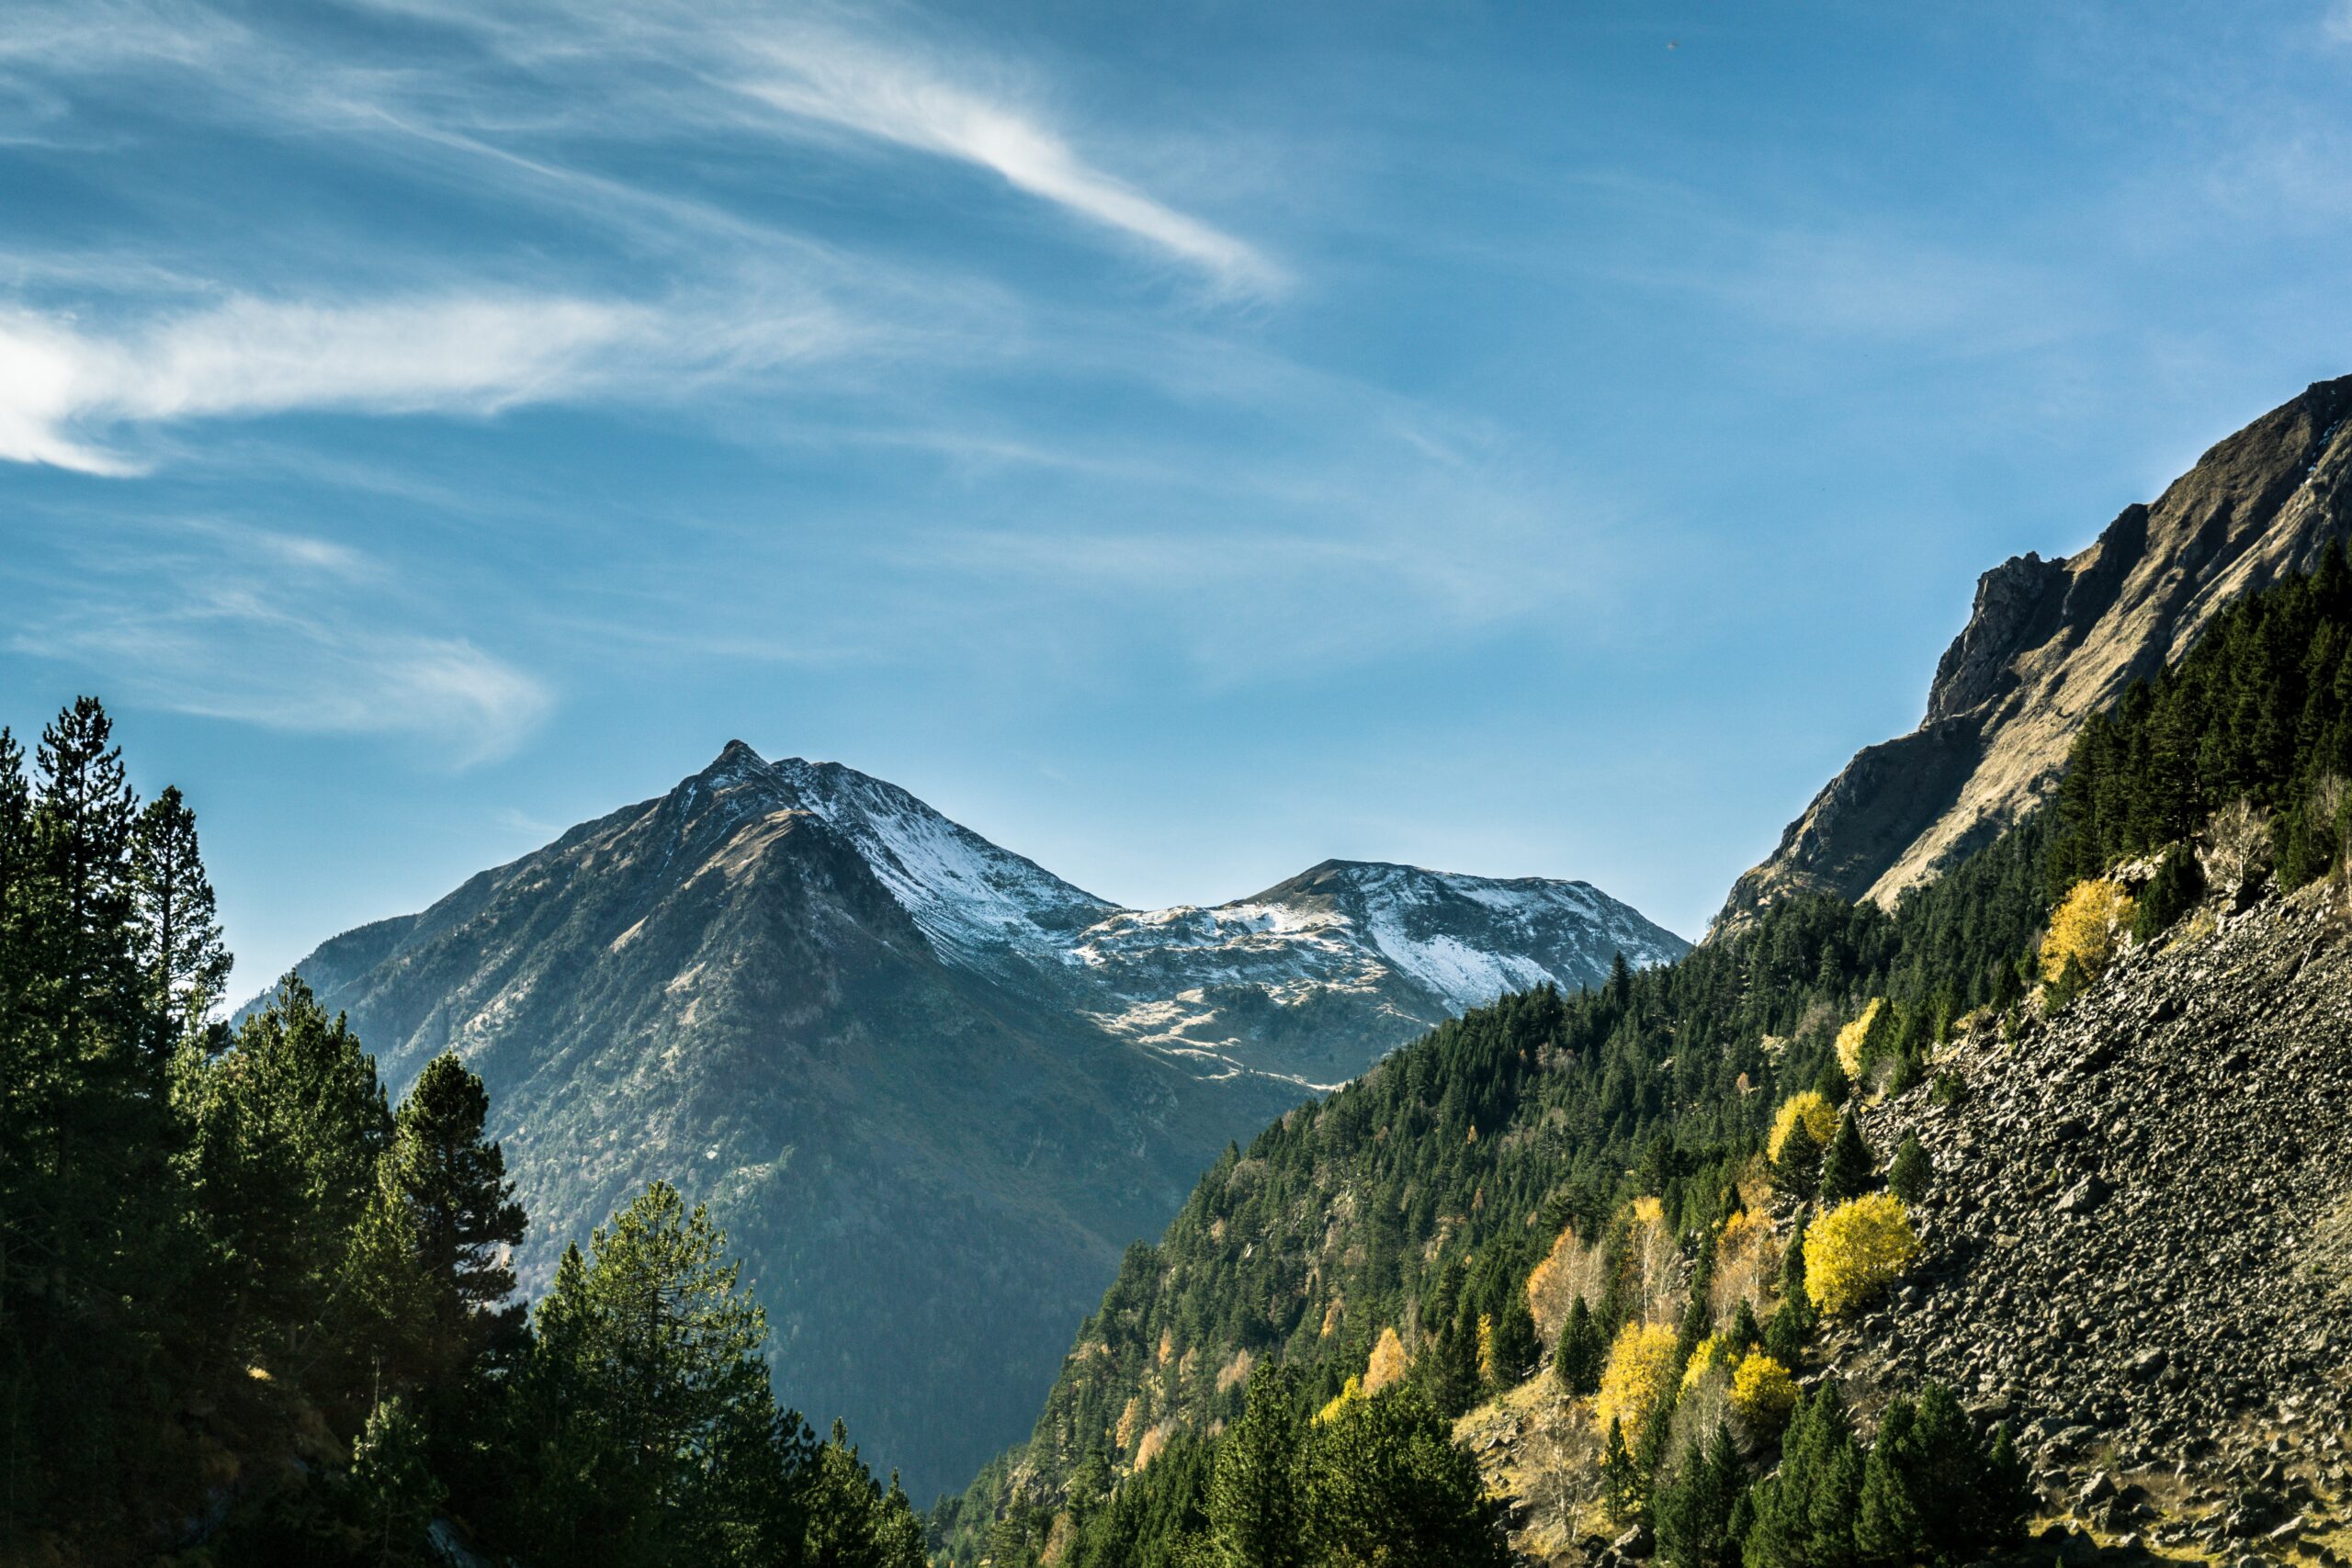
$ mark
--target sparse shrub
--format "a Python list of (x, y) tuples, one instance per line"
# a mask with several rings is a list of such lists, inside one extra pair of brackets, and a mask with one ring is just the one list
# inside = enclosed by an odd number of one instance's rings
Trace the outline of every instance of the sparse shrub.
[(1872, 1299), (1916, 1259), (1920, 1247), (1900, 1199), (1883, 1191), (1859, 1198), (1818, 1216), (1806, 1229), (1804, 1244), (1805, 1288), (1814, 1304), (1831, 1314), (1848, 1311)]
[(1966, 1083), (1957, 1072), (1948, 1069), (1938, 1073), (1931, 1085), (1930, 1095), (1931, 1103), (1939, 1107), (1951, 1107), (1961, 1103), (1966, 1097)]
[(1770, 1354), (1752, 1353), (1741, 1359), (1732, 1378), (1731, 1406), (1751, 1438), (1765, 1441), (1778, 1435), (1800, 1394), (1788, 1365)]
[(1675, 1387), (1679, 1371), (1676, 1331), (1667, 1325), (1629, 1323), (1621, 1330), (1611, 1347), (1600, 1379), (1596, 1419), (1620, 1425), (1634, 1442), (1664, 1397)]
[(2259, 880), (2267, 866), (2272, 846), (2270, 817), (2249, 797), (2242, 796), (2214, 812), (2206, 825), (2204, 863), (2210, 880), (2236, 897)]
[(2117, 884), (2102, 877), (2076, 882), (2052, 915), (2050, 929), (2042, 942), (2041, 960), (2042, 978), (2054, 984), (2067, 978), (2070, 965), (2078, 965), (2087, 977), (2094, 980), (2117, 953), (2133, 919), (2133, 899)]
[(1890, 1095), (1900, 1095), (1907, 1092), (1925, 1080), (1926, 1075), (1925, 1064), (1920, 1052), (1907, 1049), (1898, 1054), (1887, 1081), (1887, 1089)]

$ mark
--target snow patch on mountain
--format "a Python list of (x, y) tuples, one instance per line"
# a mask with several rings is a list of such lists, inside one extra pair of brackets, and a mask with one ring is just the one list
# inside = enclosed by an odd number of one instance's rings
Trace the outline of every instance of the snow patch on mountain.
[[(1126, 910), (1084, 891), (956, 823), (904, 790), (839, 764), (788, 758), (769, 763), (739, 741), (681, 790), (689, 806), (706, 790), (732, 815), (788, 810), (811, 814), (849, 843), (945, 962), (1064, 1002), (1110, 1032), (1180, 1059), (1203, 1077), (1250, 1072), (1320, 1088), (1362, 1069), (1333, 1055), (1335, 1039), (1396, 1043), (1449, 1016), (1546, 982), (1572, 988), (1601, 978), (1617, 953), (1637, 966), (1672, 960), (1688, 944), (1586, 883), (1533, 878), (1498, 880), (1383, 863), (1328, 862), (1260, 894), (1216, 906)], [(1299, 1054), (1291, 1020), (1316, 1012), (1314, 1061)]]

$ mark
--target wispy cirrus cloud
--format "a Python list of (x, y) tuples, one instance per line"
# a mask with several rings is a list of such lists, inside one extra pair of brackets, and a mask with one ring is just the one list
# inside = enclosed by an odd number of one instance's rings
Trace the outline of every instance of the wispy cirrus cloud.
[(111, 332), (93, 331), (68, 318), (20, 310), (0, 315), (0, 458), (113, 476), (141, 471), (142, 461), (107, 444), (110, 434), (143, 424), (311, 410), (397, 413), (424, 412), (489, 413), (518, 404), (588, 395), (626, 367), (636, 377), (709, 369), (735, 357), (821, 353), (842, 341), (842, 324), (820, 310), (766, 317), (753, 335), (698, 311), (578, 298), (463, 294), (340, 305), (242, 299)]
[(400, 584), (375, 559), (341, 543), (281, 530), (197, 521), (92, 529), (78, 571), (106, 586), (102, 593), (42, 595), (59, 608), (27, 615), (8, 640), (12, 651), (80, 669), (112, 691), (153, 706), (288, 731), (400, 737), (452, 766), (466, 767), (507, 754), (533, 731), (550, 708), (554, 695), (540, 679), (465, 637), (407, 628), (405, 615), (385, 613), (402, 599)]
[(1145, 194), (1089, 163), (1066, 139), (1020, 109), (946, 80), (921, 63), (836, 38), (805, 35), (763, 48), (767, 69), (736, 81), (737, 89), (787, 114), (847, 129), (899, 145), (967, 162), (992, 171), (1014, 186), (1203, 269), (1227, 288), (1268, 291), (1283, 282), (1283, 272), (1255, 246)]

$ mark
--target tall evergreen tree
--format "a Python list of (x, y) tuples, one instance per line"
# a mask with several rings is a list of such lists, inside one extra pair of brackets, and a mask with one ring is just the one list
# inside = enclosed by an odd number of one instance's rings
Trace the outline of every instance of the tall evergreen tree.
[(1570, 1395), (1586, 1396), (1597, 1393), (1608, 1346), (1599, 1325), (1580, 1293), (1573, 1301), (1562, 1330), (1555, 1358), (1555, 1372)]
[(1512, 1289), (1502, 1311), (1495, 1317), (1491, 1351), (1497, 1384), (1503, 1388), (1514, 1387), (1535, 1369), (1542, 1354), (1532, 1317), (1523, 1292)]
[(1849, 1104), (1821, 1165), (1820, 1195), (1826, 1204), (1843, 1203), (1863, 1195), (1877, 1185), (1876, 1161), (1860, 1131), (1853, 1106)]
[(1654, 1505), (1658, 1542), (1666, 1561), (1676, 1568), (1730, 1568), (1738, 1562), (1739, 1542), (1732, 1533), (1733, 1517), (1746, 1483), (1745, 1468), (1728, 1427), (1719, 1422), (1704, 1446), (1695, 1436), (1688, 1442), (1674, 1477), (1658, 1489)]
[(805, 1423), (775, 1404), (764, 1357), (765, 1314), (740, 1286), (740, 1265), (724, 1258), (724, 1236), (700, 1206), (689, 1213), (675, 1190), (658, 1180), (594, 1236), (588, 1256), (569, 1249), (537, 1313), (538, 1339), (525, 1372), (520, 1407), (536, 1474), (513, 1520), (513, 1546), (587, 1568), (627, 1568), (681, 1561), (747, 1563), (793, 1555), (808, 1527), (800, 1508), (811, 1454)]
[(131, 836), (130, 863), (139, 956), (145, 983), (147, 1005), (163, 1025), (156, 1049), (167, 1050), (201, 1022), (206, 1010), (222, 999), (231, 968), (212, 889), (201, 860), (195, 817), (176, 786), (168, 786), (138, 816)]
[(1819, 1190), (1823, 1149), (1801, 1117), (1796, 1121), (1783, 1139), (1779, 1157), (1772, 1164), (1771, 1174), (1774, 1188), (1784, 1195), (1800, 1202), (1811, 1200)]
[(1451, 1437), (1447, 1423), (1412, 1392), (1400, 1386), (1353, 1403), (1331, 1421), (1316, 1425), (1309, 1432), (1302, 1459), (1302, 1541), (1305, 1560), (1317, 1564), (1443, 1563), (1466, 1568), (1501, 1568), (1510, 1561), (1498, 1512), (1487, 1497), (1475, 1461)]
[(1208, 1493), (1207, 1513), (1220, 1563), (1226, 1568), (1301, 1568), (1303, 1562), (1299, 1460), (1303, 1435), (1296, 1379), (1285, 1367), (1266, 1364), (1251, 1373), (1245, 1413), (1219, 1442)]
[(505, 1172), (501, 1146), (484, 1136), (490, 1101), (481, 1079), (447, 1051), (428, 1063), (400, 1106), (380, 1178), (405, 1203), (413, 1224), (420, 1261), (435, 1290), (430, 1376), (447, 1380), (499, 1330), (514, 1325), (521, 1309), (508, 1303), (516, 1284), (510, 1252), (523, 1241), (526, 1220)]
[(246, 1019), (229, 1051), (193, 1070), (179, 1094), (189, 1119), (192, 1197), (212, 1246), (229, 1344), (243, 1345), (248, 1329), (266, 1323), (279, 1330), (281, 1349), (304, 1329), (321, 1320), (344, 1267), (346, 1247), (377, 1191), (376, 1168), (391, 1133), (391, 1119), (374, 1063), (341, 1015), (330, 1018), (300, 976), (288, 975), (262, 1009)]

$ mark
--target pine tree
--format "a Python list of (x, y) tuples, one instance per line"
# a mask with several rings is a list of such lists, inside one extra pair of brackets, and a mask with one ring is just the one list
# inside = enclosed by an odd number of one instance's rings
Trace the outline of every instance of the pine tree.
[(1601, 1328), (1580, 1294), (1574, 1299), (1563, 1326), (1555, 1358), (1555, 1372), (1567, 1393), (1574, 1396), (1590, 1396), (1598, 1392), (1608, 1347)]
[(1925, 1479), (1917, 1431), (1917, 1409), (1909, 1399), (1898, 1397), (1891, 1401), (1882, 1417), (1880, 1431), (1865, 1463), (1855, 1528), (1855, 1543), (1865, 1561), (1879, 1562), (1909, 1562), (1918, 1556), (1934, 1538), (1915, 1491)]
[(1245, 1412), (1218, 1445), (1208, 1495), (1208, 1518), (1223, 1568), (1301, 1568), (1300, 1460), (1304, 1430), (1299, 1417), (1296, 1379), (1285, 1367), (1262, 1365), (1250, 1377)]
[(1498, 1385), (1505, 1389), (1515, 1386), (1536, 1368), (1541, 1353), (1535, 1327), (1524, 1293), (1515, 1290), (1496, 1321), (1491, 1350)]
[(524, 1370), (519, 1407), (535, 1472), (511, 1521), (514, 1545), (566, 1563), (626, 1565), (793, 1556), (805, 1532), (831, 1527), (804, 1512), (804, 1480), (812, 1459), (799, 1417), (775, 1406), (764, 1358), (765, 1315), (740, 1284), (740, 1265), (724, 1257), (725, 1237), (700, 1206), (688, 1213), (675, 1190), (658, 1180), (593, 1237), (588, 1256), (568, 1248), (549, 1293), (538, 1303), (536, 1344)]
[(1498, 1509), (1487, 1497), (1476, 1464), (1453, 1439), (1446, 1421), (1401, 1386), (1356, 1402), (1334, 1420), (1310, 1428), (1302, 1458), (1301, 1534), (1305, 1561), (1319, 1563), (1449, 1563), (1472, 1568), (1502, 1568), (1510, 1561)]
[(1744, 1353), (1760, 1347), (1763, 1341), (1763, 1332), (1757, 1320), (1750, 1301), (1743, 1295), (1727, 1335), (1729, 1341), (1735, 1348)]
[(1798, 1201), (1809, 1201), (1819, 1190), (1823, 1149), (1801, 1117), (1784, 1137), (1779, 1157), (1774, 1161), (1771, 1173), (1774, 1187), (1786, 1197)]
[(1639, 1490), (1634, 1458), (1624, 1440), (1622, 1419), (1612, 1416), (1605, 1442), (1601, 1462), (1601, 1472), (1608, 1512), (1611, 1521), (1622, 1524), (1634, 1513)]
[(1832, 1204), (1845, 1203), (1871, 1190), (1877, 1183), (1875, 1157), (1863, 1138), (1854, 1109), (1849, 1105), (1821, 1166), (1820, 1194), (1825, 1202)]
[(1888, 1186), (1906, 1205), (1916, 1207), (1924, 1198), (1933, 1179), (1932, 1167), (1916, 1133), (1907, 1133), (1889, 1169)]
[(375, 1195), (377, 1164), (391, 1133), (391, 1119), (373, 1061), (340, 1015), (331, 1021), (303, 981), (290, 974), (262, 1010), (245, 1019), (230, 1051), (198, 1069), (180, 1093), (190, 1122), (193, 1196), (213, 1243), (220, 1281), (236, 1322), (266, 1321), (291, 1333), (320, 1320), (342, 1265), (348, 1240)]
[(1811, 1313), (1800, 1298), (1783, 1296), (1765, 1326), (1762, 1343), (1765, 1353), (1793, 1370), (1802, 1364), (1814, 1325)]
[(1672, 1568), (1729, 1568), (1738, 1561), (1738, 1542), (1731, 1534), (1734, 1513), (1744, 1488), (1746, 1471), (1728, 1427), (1719, 1422), (1704, 1447), (1694, 1436), (1686, 1446), (1679, 1470), (1670, 1483), (1658, 1488), (1654, 1504), (1659, 1546)]
[(1811, 1398), (1800, 1402), (1784, 1434), (1781, 1469), (1756, 1488), (1755, 1520), (1745, 1547), (1746, 1568), (1849, 1568), (1857, 1561), (1852, 1534), (1861, 1488), (1863, 1463), (1842, 1397), (1832, 1382)]
[(415, 1412), (396, 1395), (371, 1408), (354, 1450), (349, 1479), (368, 1541), (368, 1561), (378, 1563), (421, 1563), (428, 1561), (424, 1534), (433, 1516), (446, 1499), (446, 1489), (431, 1466), (425, 1434)]
[(215, 896), (201, 862), (195, 816), (175, 786), (165, 788), (137, 818), (131, 839), (130, 864), (134, 897), (133, 915), (149, 1008), (164, 1025), (154, 1049), (166, 1052), (200, 1024), (208, 1009), (221, 1000), (232, 966), (217, 916)]
[(435, 1287), (429, 1377), (446, 1382), (503, 1328), (512, 1325), (521, 1309), (506, 1304), (516, 1285), (509, 1257), (525, 1235), (525, 1215), (505, 1176), (502, 1148), (483, 1135), (490, 1100), (481, 1080), (451, 1052), (428, 1062), (399, 1109), (381, 1179), (408, 1205), (421, 1263)]

